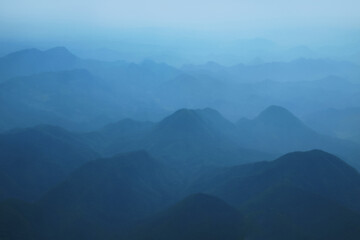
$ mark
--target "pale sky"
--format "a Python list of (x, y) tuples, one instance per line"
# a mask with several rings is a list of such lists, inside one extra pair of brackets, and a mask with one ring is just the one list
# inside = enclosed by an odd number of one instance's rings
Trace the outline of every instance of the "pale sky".
[(3, 35), (44, 34), (54, 31), (60, 32), (97, 31), (111, 30), (129, 28), (161, 28), (186, 29), (211, 31), (240, 29), (246, 31), (255, 30), (263, 30), (283, 28), (304, 28), (308, 27), (323, 28), (333, 27), (340, 28), (360, 28), (360, 0), (207, 0), (185, 0), (177, 1), (155, 0), (69, 0), (0, 0), (0, 30)]

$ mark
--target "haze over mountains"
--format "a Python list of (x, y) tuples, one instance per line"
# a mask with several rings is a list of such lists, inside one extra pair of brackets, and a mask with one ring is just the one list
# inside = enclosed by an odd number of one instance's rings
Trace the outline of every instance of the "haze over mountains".
[[(255, 61), (250, 64), (238, 64), (227, 66), (214, 62), (176, 66), (150, 60), (135, 63), (128, 60), (108, 61), (80, 58), (62, 46), (45, 50), (27, 49), (9, 54), (0, 59), (0, 239), (88, 239), (158, 240), (165, 239), (260, 239), (360, 239), (360, 147), (359, 138), (360, 68), (356, 62), (321, 58), (302, 58), (283, 61)], [(307, 48), (297, 48), (292, 51), (303, 51), (313, 56)], [(264, 45), (273, 50), (273, 43), (259, 42)]]
[(13, 0), (0, 2), (0, 240), (360, 240), (360, 0), (300, 0), (245, 1), (223, 0), (168, 1), (164, 0), (107, 1), (91, 0)]
[(0, 122), (0, 129), (5, 130), (17, 127), (26, 127), (41, 124), (53, 124), (74, 130), (87, 130), (94, 129), (123, 118), (129, 118), (148, 121), (157, 121), (180, 108), (203, 108), (210, 107), (218, 110), (234, 122), (244, 116), (252, 117), (271, 103), (287, 107), (301, 115), (306, 115), (329, 108), (344, 108), (357, 107), (359, 100), (359, 67), (353, 63), (321, 59), (302, 59), (286, 63), (267, 63), (254, 66), (241, 65), (226, 67), (214, 63), (205, 65), (177, 68), (161, 63), (146, 61), (139, 64), (123, 62), (103, 62), (95, 60), (85, 60), (77, 57), (64, 48), (60, 47), (42, 51), (34, 49), (25, 50), (10, 54), (0, 59), (0, 94), (1, 99), (0, 112), (3, 117)]

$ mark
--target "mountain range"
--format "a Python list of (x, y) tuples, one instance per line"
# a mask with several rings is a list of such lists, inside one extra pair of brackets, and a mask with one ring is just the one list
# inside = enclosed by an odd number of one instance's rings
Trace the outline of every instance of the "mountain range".
[(93, 130), (122, 118), (130, 118), (143, 121), (158, 121), (170, 113), (182, 108), (192, 109), (209, 107), (217, 109), (232, 121), (243, 116), (253, 116), (270, 103), (285, 106), (303, 115), (329, 108), (358, 107), (359, 97), (358, 66), (351, 63), (322, 59), (302, 59), (290, 62), (265, 63), (258, 65), (241, 65), (226, 67), (214, 62), (204, 65), (185, 66), (179, 68), (149, 60), (138, 63), (119, 61), (109, 62), (79, 58), (62, 46), (47, 50), (28, 49), (12, 53), (0, 58), (0, 113), (3, 117), (0, 121), (0, 131), (8, 130), (17, 127), (28, 127), (40, 124), (55, 124), (71, 130)]
[(136, 152), (119, 155), (109, 159), (101, 159), (87, 163), (71, 174), (65, 181), (54, 188), (38, 201), (32, 204), (26, 204), (14, 200), (2, 202), (0, 209), (3, 223), (13, 227), (1, 231), (3, 237), (16, 236), (12, 239), (104, 239), (176, 239), (295, 239), (338, 239), (342, 237), (356, 240), (359, 236), (360, 215), (359, 211), (360, 177), (358, 172), (340, 159), (323, 151), (314, 151), (289, 153), (273, 161), (254, 163), (237, 166), (214, 169), (191, 183), (184, 186), (170, 169), (156, 161), (144, 152)]
[[(212, 61), (202, 65), (172, 66), (149, 59), (137, 63), (122, 61), (104, 61), (79, 58), (62, 46), (48, 50), (28, 49), (8, 54), (0, 59), (0, 239), (25, 240), (71, 239), (82, 240), (119, 239), (123, 240), (208, 239), (280, 240), (297, 239), (321, 240), (360, 239), (360, 155), (358, 113), (360, 98), (359, 67), (354, 63), (325, 59), (299, 59), (288, 62), (266, 62), (259, 58), (250, 63), (227, 66)], [(315, 52), (305, 47), (288, 50), (296, 55), (316, 56)], [(253, 47), (262, 46), (265, 52), (275, 48), (274, 43), (258, 39)], [(250, 52), (243, 49), (241, 41), (235, 44), (240, 52)], [(169, 57), (172, 53), (162, 53)]]

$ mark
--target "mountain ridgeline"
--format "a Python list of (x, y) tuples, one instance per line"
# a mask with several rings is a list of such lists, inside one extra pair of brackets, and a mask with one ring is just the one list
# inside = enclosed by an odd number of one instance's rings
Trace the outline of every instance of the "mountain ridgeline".
[(259, 59), (250, 64), (227, 66), (214, 62), (197, 65), (174, 66), (149, 60), (136, 63), (124, 61), (104, 61), (80, 58), (62, 46), (46, 50), (28, 49), (8, 54), (0, 59), (0, 240), (169, 240), (290, 240), (360, 240), (360, 152), (359, 137), (360, 68), (356, 63), (329, 59), (297, 59), (286, 62), (267, 62)]
[(273, 62), (256, 65), (237, 65), (228, 67), (215, 63), (203, 65), (176, 67), (148, 60), (138, 63), (119, 61), (108, 62), (80, 58), (62, 46), (47, 50), (27, 49), (9, 54), (0, 58), (0, 131), (14, 128), (34, 126), (40, 124), (53, 124), (73, 130), (94, 130), (109, 123), (128, 118), (144, 121), (158, 121), (172, 112), (182, 108), (196, 109), (207, 107), (217, 109), (234, 122), (242, 116), (252, 116), (271, 103), (287, 107), (302, 115), (308, 115), (330, 108), (336, 109), (357, 108), (360, 101), (359, 84), (360, 68), (353, 63), (326, 59), (300, 59), (289, 62)]
[[(100, 159), (86, 164), (74, 172), (63, 182), (32, 204), (26, 204), (12, 200), (3, 202), (0, 207), (4, 224), (16, 225), (1, 232), (3, 236), (12, 236), (16, 233), (29, 237), (16, 239), (31, 239), (31, 235), (38, 239), (101, 239), (105, 237), (109, 239), (244, 239), (338, 239), (344, 236), (348, 239), (355, 239), (359, 238), (360, 210), (359, 200), (360, 192), (360, 173), (335, 156), (319, 150), (304, 152), (296, 152), (285, 155), (273, 161), (254, 163), (237, 166), (214, 169), (191, 183), (181, 182), (173, 170), (153, 159), (143, 151), (118, 155), (109, 159)], [(18, 233), (15, 229), (21, 229), (22, 233)], [(192, 192), (203, 192), (196, 195)]]

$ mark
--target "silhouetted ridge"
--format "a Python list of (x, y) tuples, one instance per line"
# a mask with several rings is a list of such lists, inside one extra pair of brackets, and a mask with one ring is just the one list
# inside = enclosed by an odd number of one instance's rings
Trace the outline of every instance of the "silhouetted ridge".
[(324, 149), (328, 150), (327, 145), (327, 140), (309, 128), (300, 120), (285, 108), (277, 106), (270, 106), (258, 115), (255, 119), (238, 121), (237, 125), (245, 137), (242, 140), (244, 146), (255, 149), (260, 149), (263, 151), (284, 154), (288, 152), (309, 150), (316, 148)]
[(170, 139), (178, 139), (185, 142), (190, 141), (192, 142), (207, 139), (207, 140), (214, 139), (216, 134), (212, 126), (208, 124), (208, 120), (200, 114), (202, 110), (180, 109), (171, 115), (160, 122), (155, 128), (153, 133), (156, 138), (161, 141), (167, 141)]
[(193, 240), (203, 239), (212, 240), (225, 239), (230, 240), (241, 239), (242, 233), (242, 218), (238, 211), (221, 200), (212, 196), (204, 194), (195, 194), (186, 198), (167, 210), (155, 217), (152, 221), (136, 231), (134, 239), (149, 240), (169, 240), (167, 239), (180, 240), (186, 239)]
[[(51, 234), (55, 233), (59, 234), (59, 239), (64, 239), (67, 233), (69, 235), (74, 227), (88, 229), (80, 232), (79, 239), (90, 239), (91, 234), (96, 234), (97, 230), (101, 229), (105, 232), (109, 231), (113, 232), (123, 230), (133, 223), (167, 207), (173, 200), (175, 194), (177, 194), (177, 188), (172, 179), (172, 174), (144, 151), (137, 151), (135, 152), (123, 153), (110, 158), (104, 158), (89, 162), (76, 170), (71, 174), (67, 180), (50, 191), (40, 202), (44, 212), (44, 217), (48, 219), (47, 223)], [(91, 226), (97, 226), (99, 229), (92, 229)], [(65, 225), (65, 232), (62, 230)], [(68, 221), (71, 217), (72, 221)]]
[(11, 59), (28, 58), (29, 61), (31, 57), (37, 57), (35, 58), (43, 57), (47, 57), (52, 56), (50, 57), (58, 58), (62, 60), (67, 58), (68, 59), (75, 59), (76, 57), (75, 55), (70, 52), (67, 48), (63, 47), (55, 47), (44, 51), (34, 48), (26, 49), (11, 53), (5, 56), (4, 58)]
[(60, 46), (62, 47), (56, 47), (49, 49), (43, 52), (45, 53), (53, 55), (59, 57), (65, 57), (63, 56), (71, 57), (75, 57), (75, 55), (70, 52), (67, 48)]
[(20, 57), (25, 56), (32, 56), (37, 54), (41, 54), (43, 52), (38, 49), (34, 48), (31, 48), (27, 49), (21, 50), (14, 52), (10, 53), (4, 56), (3, 58), (7, 58), (8, 59)]
[(153, 131), (147, 136), (147, 145), (146, 149), (155, 156), (160, 159), (186, 166), (198, 167), (204, 164), (210, 165), (215, 164), (228, 165), (243, 162), (250, 162), (258, 158), (267, 159), (264, 153), (242, 148), (238, 140), (238, 130), (234, 124), (227, 120), (218, 112), (209, 108), (204, 109), (198, 109), (194, 110), (184, 109), (179, 110), (166, 118), (155, 126)]
[(163, 129), (164, 128), (172, 128), (180, 130), (186, 130), (194, 128), (198, 126), (200, 126), (204, 123), (200, 116), (197, 114), (196, 110), (184, 109), (180, 109), (171, 115), (160, 122), (158, 127)]
[(302, 125), (301, 121), (289, 111), (286, 109), (280, 106), (272, 105), (267, 108), (259, 114), (257, 118), (255, 120), (269, 124), (274, 124), (279, 125), (283, 124), (290, 125)]
[(0, 82), (5, 82), (5, 81), (15, 77), (26, 76), (46, 72), (55, 72), (74, 69), (84, 67), (83, 62), (64, 47), (58, 47), (43, 51), (36, 49), (27, 49), (12, 53), (1, 58), (0, 59), (0, 74), (2, 78)]
[[(203, 191), (222, 198), (234, 206), (257, 196), (262, 192), (275, 186), (284, 185), (295, 187), (324, 197), (340, 203), (351, 209), (359, 211), (360, 207), (358, 199), (360, 199), (360, 175), (356, 170), (334, 155), (318, 150), (312, 150), (305, 152), (295, 152), (287, 154), (273, 161), (252, 164), (248, 164), (231, 168), (207, 182), (201, 184), (205, 186), (218, 186), (209, 192)], [(201, 191), (201, 188), (194, 191)]]
[(275, 160), (273, 161), (276, 162), (288, 163), (291, 162), (298, 162), (302, 164), (320, 163), (324, 163), (325, 164), (330, 162), (339, 166), (339, 165), (351, 167), (343, 161), (334, 155), (324, 151), (316, 149), (308, 151), (303, 151), (294, 152), (286, 154)]
[(209, 108), (203, 109), (181, 109), (177, 111), (163, 120), (158, 124), (158, 129), (167, 129), (167, 128), (179, 131), (191, 131), (210, 130), (224, 130), (221, 128), (225, 127), (229, 128), (234, 128), (234, 125), (227, 120), (217, 111), (213, 109)]

